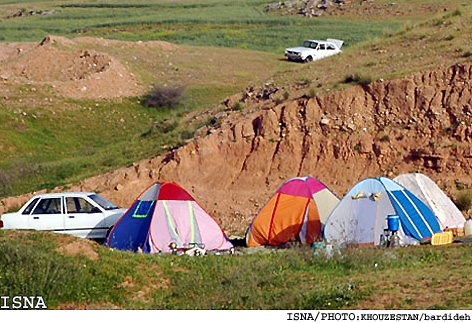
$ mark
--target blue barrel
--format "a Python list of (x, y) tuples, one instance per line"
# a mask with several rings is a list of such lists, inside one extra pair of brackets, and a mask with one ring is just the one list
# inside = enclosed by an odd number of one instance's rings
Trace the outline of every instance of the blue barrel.
[(395, 214), (391, 214), (393, 215), (388, 215), (387, 219), (388, 229), (390, 231), (394, 232), (399, 230), (400, 221), (399, 220), (399, 216)]

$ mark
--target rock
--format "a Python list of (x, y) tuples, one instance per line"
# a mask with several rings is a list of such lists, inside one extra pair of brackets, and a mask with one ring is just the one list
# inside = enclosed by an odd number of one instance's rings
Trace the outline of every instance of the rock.
[(330, 123), (330, 119), (326, 117), (322, 117), (322, 119), (320, 121), (320, 125), (328, 125)]

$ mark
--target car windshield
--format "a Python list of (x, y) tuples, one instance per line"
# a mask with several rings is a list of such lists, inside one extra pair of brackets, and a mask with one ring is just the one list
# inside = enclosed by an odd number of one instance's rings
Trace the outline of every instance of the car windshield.
[(101, 196), (97, 194), (93, 194), (88, 196), (99, 205), (106, 210), (118, 209), (119, 208), (112, 203)]
[(318, 44), (316, 42), (308, 41), (304, 41), (302, 45), (304, 47), (312, 48), (316, 49), (316, 48)]

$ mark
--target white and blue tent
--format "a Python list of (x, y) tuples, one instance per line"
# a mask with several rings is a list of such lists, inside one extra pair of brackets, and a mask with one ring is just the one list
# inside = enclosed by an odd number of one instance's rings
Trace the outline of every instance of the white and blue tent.
[(400, 222), (400, 228), (398, 232), (401, 245), (414, 244), (431, 238), (434, 233), (442, 232), (438, 221), (432, 211), (412, 193), (400, 185), (385, 177), (363, 179), (359, 182), (347, 193), (328, 217), (324, 230), (324, 237), (328, 243), (340, 246), (353, 245), (380, 245), (381, 236), (388, 227), (387, 221), (388, 215), (398, 215)]
[(432, 210), (437, 218), (442, 230), (449, 228), (463, 228), (466, 222), (465, 218), (461, 212), (451, 200), (430, 178), (423, 174), (415, 173), (408, 174), (402, 174), (393, 179), (394, 181), (400, 184), (414, 194)]

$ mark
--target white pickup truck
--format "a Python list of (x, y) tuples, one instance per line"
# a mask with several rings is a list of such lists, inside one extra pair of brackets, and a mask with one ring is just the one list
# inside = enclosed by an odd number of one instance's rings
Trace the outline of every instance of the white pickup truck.
[(289, 61), (301, 61), (305, 63), (320, 59), (337, 54), (342, 52), (341, 48), (343, 44), (343, 41), (335, 39), (327, 39), (326, 41), (316, 40), (307, 40), (303, 42), (302, 46), (298, 47), (290, 48), (285, 49), (285, 55)]

